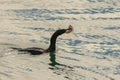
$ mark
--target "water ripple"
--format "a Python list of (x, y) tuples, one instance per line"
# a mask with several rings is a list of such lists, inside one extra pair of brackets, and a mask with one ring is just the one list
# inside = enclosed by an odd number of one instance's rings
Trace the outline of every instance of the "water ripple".
[[(53, 20), (51, 21), (58, 20), (86, 20), (86, 17), (80, 16), (82, 17), (77, 18), (73, 16), (74, 17), (66, 17), (63, 15), (67, 14), (70, 15), (70, 14), (74, 15), (87, 14), (97, 14), (102, 13), (100, 14), (113, 13), (120, 12), (120, 8), (107, 7), (105, 8), (99, 7), (101, 8), (95, 8), (81, 9), (83, 10), (77, 9), (58, 9), (60, 10), (55, 9), (51, 10), (47, 9), (38, 9), (34, 8), (32, 9), (28, 9), (8, 10), (9, 13), (10, 11), (14, 12), (17, 17), (19, 17), (19, 19), (14, 19), (17, 20), (22, 20), (20, 19), (27, 20), (32, 20), (37, 21), (41, 20), (39, 21), (46, 20)], [(112, 18), (114, 17), (106, 18), (102, 17), (98, 17), (96, 18), (90, 18), (93, 20), (100, 19), (109, 20), (107, 19), (112, 20), (119, 20), (120, 18), (120, 17), (116, 17)]]

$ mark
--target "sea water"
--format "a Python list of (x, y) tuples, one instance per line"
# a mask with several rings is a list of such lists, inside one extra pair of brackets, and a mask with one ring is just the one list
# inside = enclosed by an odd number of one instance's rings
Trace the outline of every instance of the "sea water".
[[(120, 78), (120, 22), (120, 0), (57, 0), (53, 1), (47, 0), (22, 0), (18, 1), (14, 0), (5, 0), (0, 2), (0, 80), (119, 80)], [(64, 34), (58, 37), (56, 45), (57, 45), (57, 50), (53, 53), (47, 53), (40, 55), (34, 56), (27, 54), (19, 54), (19, 52), (15, 50), (11, 49), (11, 47), (21, 48), (36, 47), (47, 49), (51, 35), (58, 29), (68, 28), (69, 24), (73, 26), (74, 30), (73, 32), (68, 34)]]

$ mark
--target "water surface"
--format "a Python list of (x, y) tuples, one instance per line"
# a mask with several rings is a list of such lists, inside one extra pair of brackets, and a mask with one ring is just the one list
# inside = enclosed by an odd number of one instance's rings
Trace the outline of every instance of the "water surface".
[[(57, 80), (55, 79), (62, 80), (119, 80), (120, 76), (120, 35), (119, 37), (120, 31), (120, 10), (119, 6), (120, 0), (108, 0), (110, 1), (104, 0), (75, 0), (77, 1), (71, 0), (58, 0), (54, 1), (42, 0), (43, 1), (31, 0), (22, 1), (8, 0), (10, 1), (4, 0), (6, 1), (0, 1), (0, 16), (1, 20), (0, 25), (0, 64), (0, 80), (27, 80), (25, 79), (34, 80)], [(50, 53), (37, 56), (33, 56), (28, 54), (18, 54), (19, 52), (10, 48), (13, 47), (19, 47), (23, 48), (30, 47), (38, 47), (46, 49), (49, 45), (50, 36), (58, 29), (66, 28), (71, 24), (74, 28), (74, 32), (60, 36), (57, 40), (57, 51), (54, 53)]]

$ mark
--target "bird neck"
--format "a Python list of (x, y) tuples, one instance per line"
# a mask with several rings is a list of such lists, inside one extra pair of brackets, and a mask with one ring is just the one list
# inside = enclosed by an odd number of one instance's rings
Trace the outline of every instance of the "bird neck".
[(58, 36), (59, 35), (53, 34), (50, 40), (50, 44), (48, 49), (49, 51), (50, 52), (54, 52), (56, 49), (56, 40)]
[(56, 48), (56, 40), (58, 36), (64, 33), (65, 33), (66, 30), (64, 29), (60, 30), (57, 30), (52, 36), (50, 40), (50, 43), (49, 48), (44, 52), (55, 52)]

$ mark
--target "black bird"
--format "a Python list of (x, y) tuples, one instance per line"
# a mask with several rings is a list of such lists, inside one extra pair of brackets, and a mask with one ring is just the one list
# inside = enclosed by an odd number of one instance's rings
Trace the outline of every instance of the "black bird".
[(50, 45), (49, 45), (48, 49), (36, 48), (38, 47), (24, 48), (25, 49), (21, 48), (13, 48), (13, 47), (11, 48), (17, 50), (21, 52), (25, 52), (26, 53), (27, 52), (31, 54), (32, 55), (38, 55), (43, 53), (54, 52), (55, 52), (56, 48), (56, 41), (57, 37), (63, 34), (64, 33), (69, 33), (73, 31), (73, 28), (70, 24), (68, 28), (69, 29), (60, 29), (58, 30), (54, 33), (53, 34), (51, 37), (50, 41)]

